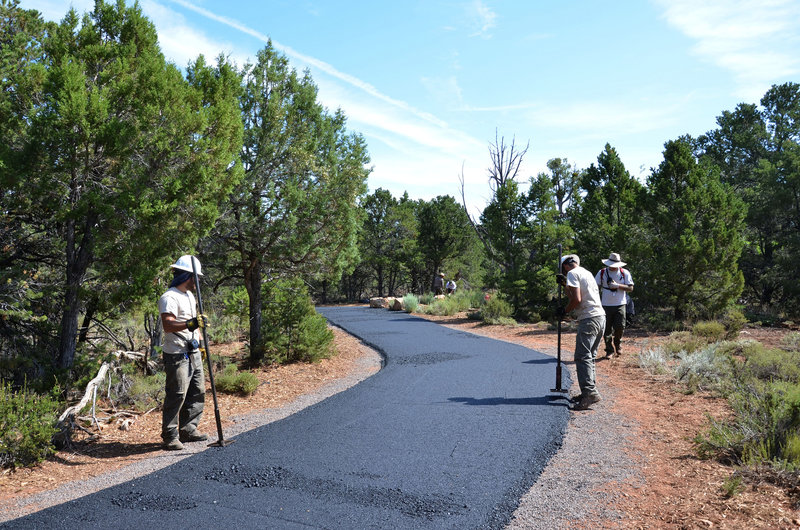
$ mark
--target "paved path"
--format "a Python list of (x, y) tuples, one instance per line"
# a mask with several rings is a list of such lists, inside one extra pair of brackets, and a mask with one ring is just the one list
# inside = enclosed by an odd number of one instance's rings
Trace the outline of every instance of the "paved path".
[(237, 436), (233, 445), (208, 450), (145, 477), (6, 523), (3, 528), (347, 528), (503, 528), (517, 504), (560, 445), (569, 415), (563, 400), (548, 401), (548, 389), (554, 384), (555, 362), (552, 358), (517, 345), (456, 331), (407, 314), (359, 307), (326, 307), (318, 310), (334, 324), (359, 337), (386, 355), (386, 367), (368, 380), (285, 419)]

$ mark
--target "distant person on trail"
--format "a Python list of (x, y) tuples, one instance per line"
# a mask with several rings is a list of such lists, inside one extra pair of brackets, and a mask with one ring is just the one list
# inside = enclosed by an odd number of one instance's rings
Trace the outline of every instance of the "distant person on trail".
[(449, 294), (453, 294), (456, 290), (457, 286), (455, 281), (451, 279), (447, 281), (446, 286), (446, 292), (449, 296)]
[(574, 359), (581, 394), (573, 398), (574, 404), (572, 410), (587, 410), (592, 404), (600, 401), (601, 397), (595, 386), (595, 360), (605, 325), (605, 314), (600, 301), (600, 294), (597, 284), (589, 271), (580, 266), (580, 259), (576, 254), (562, 256), (561, 271), (557, 281), (566, 287), (566, 293), (569, 300), (566, 308), (559, 307), (558, 314), (559, 318), (574, 310), (578, 321)]
[(164, 331), (163, 355), (166, 377), (162, 422), (162, 447), (167, 450), (183, 450), (182, 442), (207, 441), (208, 436), (199, 432), (197, 428), (204, 408), (205, 384), (199, 330), (207, 325), (207, 317), (197, 314), (195, 298), (192, 292), (195, 288), (192, 264), (193, 259), (198, 276), (202, 276), (200, 262), (191, 255), (183, 255), (172, 265), (173, 279), (168, 290), (160, 298), (158, 304)]
[(596, 284), (601, 288), (601, 302), (606, 315), (606, 322), (604, 336), (606, 358), (612, 358), (615, 354), (618, 358), (622, 353), (621, 342), (626, 324), (626, 307), (628, 303), (628, 294), (634, 290), (634, 284), (630, 272), (623, 268), (627, 263), (621, 261), (619, 253), (611, 253), (608, 259), (602, 261), (606, 266), (595, 275)]
[(434, 279), (433, 288), (434, 286), (434, 292), (437, 296), (443, 294), (444, 280), (444, 273), (439, 272)]

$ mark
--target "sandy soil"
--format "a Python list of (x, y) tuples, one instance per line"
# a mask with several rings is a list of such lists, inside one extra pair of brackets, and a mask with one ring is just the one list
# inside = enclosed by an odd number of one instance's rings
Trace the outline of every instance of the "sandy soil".
[[(726, 497), (723, 485), (735, 470), (713, 461), (697, 459), (692, 440), (708, 426), (708, 415), (722, 417), (730, 413), (724, 401), (704, 393), (684, 394), (670, 382), (646, 374), (636, 364), (638, 352), (665, 337), (629, 329), (623, 341), (624, 355), (619, 359), (597, 361), (598, 385), (614, 388), (614, 412), (635, 424), (633, 458), (645, 483), (637, 485), (606, 483), (600, 489), (615, 500), (616, 508), (623, 513), (622, 522), (614, 522), (614, 527), (635, 528), (800, 528), (800, 511), (794, 509), (792, 500), (781, 490), (766, 483), (746, 483), (742, 492), (732, 497)], [(163, 457), (165, 453), (159, 447), (160, 411), (137, 418), (128, 431), (120, 430), (117, 425), (109, 425), (93, 436), (79, 435), (72, 450), (59, 452), (35, 468), (3, 472), (0, 476), (0, 510), (30, 496), (120, 469), (138, 461)], [(283, 406), (317, 390), (327, 383), (346, 377), (369, 352), (359, 341), (335, 328), (338, 355), (318, 363), (265, 368), (257, 373), (261, 384), (254, 396), (246, 397), (218, 394), (224, 429), (232, 427), (231, 418)], [(428, 317), (446, 326), (516, 343), (554, 355), (556, 351), (556, 332), (532, 325), (509, 327), (480, 325), (459, 315), (455, 317)], [(744, 330), (743, 336), (776, 345), (787, 330), (767, 328)], [(566, 331), (562, 335), (562, 356), (568, 365), (574, 346), (574, 333)], [(240, 359), (244, 354), (240, 343), (214, 347), (212, 351)], [(200, 430), (216, 432), (210, 394)], [(599, 520), (581, 520), (575, 527), (595, 528), (612, 526)]]

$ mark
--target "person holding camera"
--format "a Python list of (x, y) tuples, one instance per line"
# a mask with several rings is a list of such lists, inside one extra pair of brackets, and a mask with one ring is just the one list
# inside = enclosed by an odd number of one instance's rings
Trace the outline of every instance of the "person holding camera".
[(573, 398), (574, 404), (571, 410), (586, 410), (593, 404), (600, 401), (601, 397), (596, 388), (595, 373), (595, 359), (605, 326), (605, 313), (601, 305), (599, 289), (591, 273), (580, 265), (580, 260), (577, 255), (572, 254), (561, 257), (561, 272), (557, 277), (557, 281), (566, 287), (566, 291), (569, 301), (566, 308), (558, 307), (558, 318), (563, 319), (564, 315), (574, 310), (578, 321), (574, 359), (578, 381), (581, 393)]
[(606, 267), (597, 272), (595, 279), (601, 290), (601, 302), (606, 315), (606, 323), (604, 335), (606, 357), (610, 359), (615, 355), (619, 357), (622, 353), (621, 342), (627, 320), (626, 308), (628, 301), (628, 294), (634, 290), (634, 284), (630, 272), (623, 268), (627, 264), (621, 261), (619, 253), (611, 253), (608, 259), (602, 261)]
[(192, 292), (195, 288), (193, 272), (196, 268), (198, 276), (202, 276), (200, 263), (194, 256), (183, 255), (171, 266), (173, 275), (169, 290), (160, 297), (158, 304), (164, 331), (163, 355), (166, 377), (162, 422), (162, 447), (167, 450), (183, 450), (182, 442), (207, 441), (208, 436), (199, 432), (198, 425), (204, 408), (205, 384), (199, 330), (207, 325), (207, 317), (197, 313), (195, 298)]

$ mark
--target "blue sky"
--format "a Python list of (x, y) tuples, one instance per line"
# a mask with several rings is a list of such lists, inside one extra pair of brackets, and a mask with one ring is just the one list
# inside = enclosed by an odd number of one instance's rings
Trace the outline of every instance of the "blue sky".
[[(468, 210), (476, 217), (491, 196), (488, 185), (489, 145), (497, 135), (521, 148), (530, 143), (519, 178), (523, 181), (545, 170), (548, 159), (559, 157), (580, 168), (588, 167), (608, 143), (616, 148), (628, 170), (643, 180), (661, 161), (664, 142), (685, 134), (696, 136), (714, 128), (717, 115), (743, 102), (756, 104), (773, 83), (800, 82), (800, 0), (624, 0), (604, 3), (590, 0), (409, 0), (405, 1), (283, 0), (142, 0), (139, 5), (156, 26), (164, 55), (181, 67), (201, 53), (212, 58), (223, 52), (241, 66), (271, 39), (298, 71), (309, 69), (320, 90), (319, 99), (332, 111), (340, 107), (348, 117), (348, 128), (365, 136), (372, 159), (370, 191), (380, 188), (426, 200), (442, 194), (461, 198), (460, 178), (463, 172)], [(61, 20), (69, 5), (62, 0), (21, 0), (22, 7), (39, 10), (47, 19)], [(75, 0), (70, 4), (81, 13), (92, 9), (94, 0)]]

